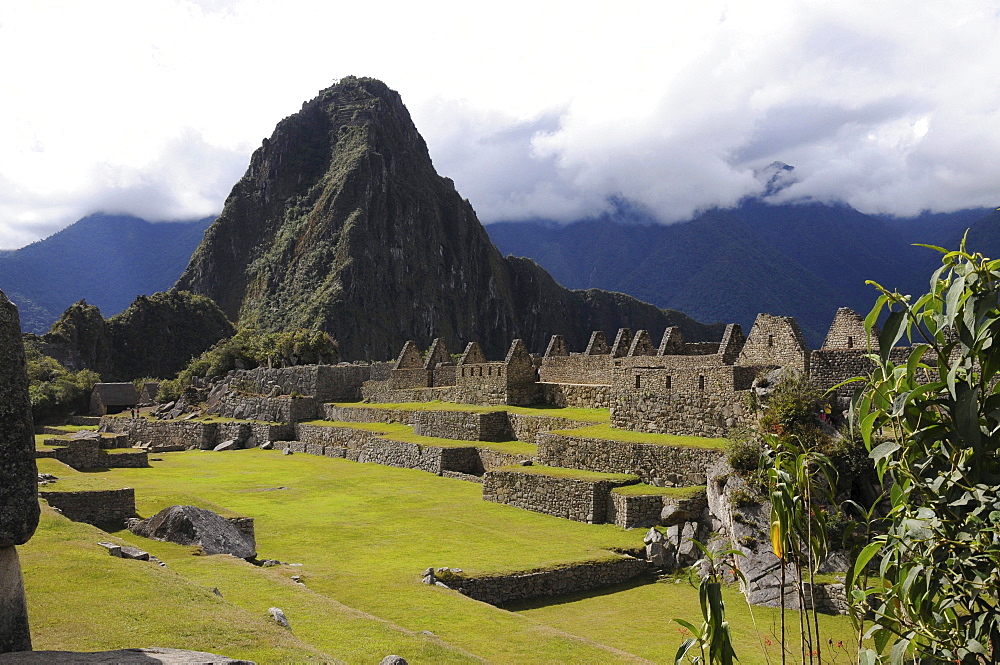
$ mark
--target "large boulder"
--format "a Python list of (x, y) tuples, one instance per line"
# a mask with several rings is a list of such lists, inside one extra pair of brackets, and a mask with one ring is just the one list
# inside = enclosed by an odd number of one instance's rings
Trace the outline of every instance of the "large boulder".
[(31, 644), (22, 574), (15, 546), (27, 542), (36, 530), (40, 513), (37, 491), (37, 469), (35, 464), (33, 427), (24, 349), (21, 334), (18, 310), (0, 290), (0, 653), (30, 650)]
[(156, 540), (172, 542), (184, 545), (198, 545), (207, 554), (230, 554), (239, 558), (251, 559), (256, 557), (255, 541), (252, 535), (240, 529), (230, 521), (211, 511), (187, 505), (176, 505), (167, 508), (148, 519), (140, 521), (130, 526), (130, 530), (137, 535)]
[(34, 436), (24, 349), (21, 335), (18, 310), (0, 290), (0, 547), (24, 544), (31, 537), (37, 526), (40, 512), (37, 493), (37, 472), (34, 453)]

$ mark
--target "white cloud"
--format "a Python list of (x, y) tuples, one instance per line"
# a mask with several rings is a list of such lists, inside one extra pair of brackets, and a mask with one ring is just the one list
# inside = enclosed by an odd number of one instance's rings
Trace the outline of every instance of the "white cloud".
[(0, 58), (11, 65), (0, 71), (0, 247), (16, 247), (96, 210), (117, 210), (156, 219), (195, 217), (218, 211), (254, 149), (275, 124), (336, 78), (349, 74), (376, 76), (400, 92), (428, 143), (438, 171), (452, 178), (486, 221), (540, 217), (568, 220), (602, 211), (610, 195), (630, 198), (669, 222), (761, 190), (752, 173), (776, 159), (795, 165), (798, 181), (777, 196), (845, 201), (863, 210), (904, 214), (1000, 203), (1000, 89), (992, 83), (1000, 63), (1000, 17), (992, 0), (960, 0), (929, 3), (798, 0), (680, 3), (652, 0), (621, 2), (425, 2), (317, 3), (304, 0), (170, 0), (69, 2), (0, 0)]

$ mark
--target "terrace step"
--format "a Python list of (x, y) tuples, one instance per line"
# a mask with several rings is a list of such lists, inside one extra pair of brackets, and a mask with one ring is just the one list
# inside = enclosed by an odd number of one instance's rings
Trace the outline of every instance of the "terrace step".
[(643, 443), (575, 435), (561, 431), (539, 433), (537, 440), (538, 446), (538, 462), (543, 465), (603, 473), (634, 473), (645, 483), (657, 486), (689, 486), (705, 484), (708, 469), (725, 457), (725, 451), (718, 447), (699, 447), (691, 445), (671, 445), (664, 443)]
[(503, 467), (484, 474), (483, 500), (510, 505), (542, 513), (586, 523), (597, 524), (606, 522), (610, 492), (615, 488), (638, 483), (638, 476), (630, 474), (603, 474), (584, 471), (533, 465)]

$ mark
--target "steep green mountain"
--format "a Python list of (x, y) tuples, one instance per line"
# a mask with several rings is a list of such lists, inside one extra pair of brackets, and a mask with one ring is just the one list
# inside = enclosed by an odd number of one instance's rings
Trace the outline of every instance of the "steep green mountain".
[(619, 294), (567, 291), (530, 259), (504, 259), (491, 242), (470, 204), (457, 193), (451, 180), (437, 175), (425, 146), (398, 94), (376, 80), (347, 77), (306, 103), (299, 112), (283, 120), (253, 155), (247, 172), (233, 189), (219, 218), (211, 225), (176, 287), (211, 297), (239, 325), (271, 330), (299, 327), (323, 329), (337, 339), (345, 359), (384, 359), (394, 356), (407, 338), (426, 344), (439, 335), (455, 350), (475, 339), (491, 357), (503, 353), (513, 337), (523, 338), (533, 352), (543, 350), (550, 334), (563, 333), (571, 345), (582, 349), (592, 329), (645, 328), (656, 336), (669, 324), (680, 324), (690, 338), (720, 338), (721, 328), (703, 326), (677, 312), (668, 312)]
[(20, 249), (0, 255), (0, 286), (19, 307), (23, 330), (40, 334), (46, 331), (65, 309), (78, 300), (85, 299), (107, 314), (114, 314), (123, 310), (140, 294), (150, 294), (170, 288), (181, 273), (212, 219), (208, 218), (196, 221), (152, 223), (131, 216), (96, 214), (84, 218), (51, 236)]
[(189, 361), (223, 338), (232, 336), (235, 330), (220, 309), (210, 299), (183, 291), (173, 291), (138, 297), (127, 309), (106, 320), (97, 307), (81, 301), (70, 306), (44, 335), (38, 336), (29, 333), (25, 335), (43, 354), (53, 357), (69, 370), (89, 369), (98, 372), (104, 381), (125, 381), (145, 377), (171, 378), (186, 366)]
[(1000, 224), (986, 220), (987, 210), (971, 210), (945, 215), (928, 215), (908, 220), (869, 216), (845, 206), (817, 204), (773, 205), (749, 200), (734, 209), (708, 211), (688, 222), (661, 226), (622, 203), (614, 213), (565, 225), (542, 222), (497, 223), (486, 226), (491, 238), (503, 252), (533, 257), (560, 282), (572, 288), (592, 287), (624, 292), (659, 306), (680, 309), (701, 320), (734, 321), (749, 326), (758, 312), (795, 316), (811, 346), (819, 346), (838, 307), (847, 306), (866, 313), (875, 299), (875, 291), (864, 282), (871, 279), (904, 292), (918, 292), (939, 258), (933, 251), (911, 246), (916, 242), (956, 247), (965, 227), (975, 224), (972, 239), (988, 247), (989, 229), (994, 229), (994, 243), (1000, 251)]

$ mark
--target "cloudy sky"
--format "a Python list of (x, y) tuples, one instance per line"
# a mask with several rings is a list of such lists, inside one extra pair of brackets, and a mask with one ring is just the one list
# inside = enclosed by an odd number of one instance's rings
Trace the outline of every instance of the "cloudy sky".
[(186, 219), (217, 213), (252, 152), (279, 121), (336, 79), (349, 74), (378, 77), (400, 92), (427, 143), (439, 173), (453, 178), (485, 222), (539, 217), (567, 221), (604, 211), (609, 197), (623, 197), (647, 208), (664, 223), (685, 219), (704, 207), (729, 205), (762, 189), (758, 171), (777, 159), (795, 166), (796, 183), (779, 193), (779, 199), (843, 200), (863, 211), (904, 215), (1000, 204), (1000, 3), (996, 0), (839, 0), (630, 1), (368, 2), (181, 0), (0, 0), (0, 248), (20, 247), (95, 211), (128, 212), (152, 220)]

